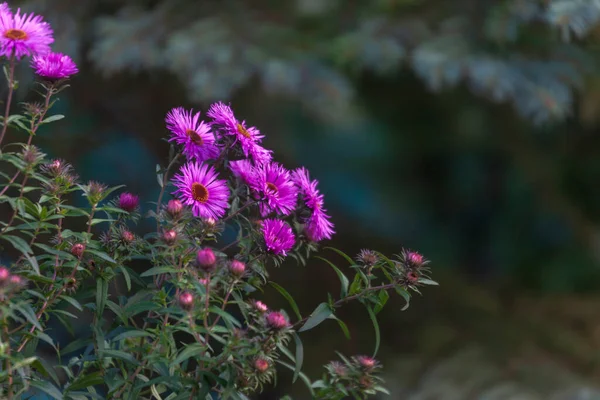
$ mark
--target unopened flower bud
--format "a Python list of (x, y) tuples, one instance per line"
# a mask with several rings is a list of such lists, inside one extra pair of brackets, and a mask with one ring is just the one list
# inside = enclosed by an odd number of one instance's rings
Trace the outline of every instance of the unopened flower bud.
[(266, 318), (267, 324), (269, 327), (275, 330), (280, 330), (285, 328), (288, 326), (288, 322), (286, 318), (281, 312), (273, 311), (273, 312), (268, 313)]
[(217, 222), (214, 218), (210, 217), (203, 220), (204, 222), (208, 228), (214, 228)]
[(268, 307), (262, 302), (257, 300), (252, 303), (253, 307), (258, 311), (262, 313), (264, 313), (268, 311)]
[(254, 362), (254, 366), (257, 371), (261, 373), (263, 373), (267, 371), (269, 369), (270, 365), (268, 361), (266, 359), (262, 358), (257, 358)]
[(181, 307), (185, 310), (191, 310), (193, 305), (194, 299), (193, 295), (192, 294), (188, 292), (183, 292), (185, 293), (180, 294), (178, 300)]
[(138, 206), (139, 202), (139, 198), (138, 196), (131, 193), (125, 192), (120, 195), (118, 203), (119, 208), (130, 213), (135, 210)]
[(84, 187), (84, 191), (89, 203), (94, 206), (98, 204), (104, 197), (104, 194), (107, 188), (106, 186), (98, 182), (91, 181)]
[(76, 291), (78, 287), (78, 282), (74, 277), (70, 277), (65, 280), (64, 285), (65, 290), (72, 293)]
[(173, 218), (178, 218), (181, 214), (183, 210), (183, 205), (180, 200), (174, 199), (173, 199), (168, 202), (167, 207), (167, 213)]
[(6, 283), (9, 280), (10, 276), (10, 272), (6, 267), (2, 266), (1, 268), (0, 266), (0, 284)]
[(229, 269), (232, 275), (236, 277), (241, 277), (244, 273), (246, 268), (244, 263), (238, 260), (233, 260), (230, 265)]
[(206, 286), (209, 282), (210, 281), (206, 278), (199, 278), (198, 280), (201, 285)]
[(20, 276), (16, 275), (11, 275), (9, 278), (10, 285), (11, 284), (15, 286), (22, 286), (24, 283), (23, 279)]
[(216, 265), (216, 257), (213, 251), (209, 248), (204, 248), (206, 249), (199, 250), (197, 254), (197, 261), (200, 268), (207, 272), (213, 271)]
[(135, 237), (133, 233), (127, 230), (125, 230), (121, 232), (121, 237), (123, 241), (123, 242), (128, 243), (128, 244), (133, 242), (135, 239)]
[(85, 245), (81, 243), (77, 243), (72, 246), (70, 251), (72, 255), (73, 255), (78, 258), (81, 258), (85, 250)]
[(177, 236), (177, 232), (173, 230), (168, 230), (163, 233), (162, 238), (165, 243), (169, 245), (171, 245), (176, 242)]
[(358, 255), (356, 258), (359, 262), (368, 267), (370, 267), (376, 264), (379, 259), (378, 255), (373, 251), (368, 249), (363, 249)]
[(373, 358), (368, 356), (357, 356), (356, 359), (361, 368), (362, 368), (367, 371), (371, 370), (377, 365), (377, 361)]
[(423, 264), (424, 258), (422, 255), (416, 252), (408, 252), (406, 255), (406, 261), (412, 265), (412, 266), (417, 267), (421, 266)]

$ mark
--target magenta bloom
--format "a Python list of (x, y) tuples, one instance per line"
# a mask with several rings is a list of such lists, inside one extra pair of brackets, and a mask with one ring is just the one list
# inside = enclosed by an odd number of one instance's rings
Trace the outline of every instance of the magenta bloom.
[(54, 40), (52, 36), (53, 32), (50, 26), (47, 22), (43, 22), (43, 17), (32, 14), (22, 14), (19, 8), (15, 14), (11, 13), (5, 2), (0, 7), (0, 55), (8, 57), (14, 56), (19, 59), (26, 55), (32, 55), (45, 54), (50, 52), (50, 45)]
[(139, 198), (138, 196), (131, 193), (125, 192), (120, 195), (118, 204), (119, 208), (120, 208), (125, 211), (130, 212), (134, 211), (138, 206), (139, 202)]
[(290, 226), (284, 221), (273, 219), (266, 219), (262, 221), (262, 228), (263, 236), (267, 250), (273, 254), (286, 256), (288, 251), (293, 248), (295, 241), (295, 237)]
[(219, 127), (225, 134), (235, 137), (235, 142), (239, 142), (243, 152), (246, 157), (252, 157), (257, 164), (268, 162), (272, 159), (271, 151), (264, 149), (260, 144), (264, 136), (254, 127), (247, 127), (245, 121), (241, 121), (237, 120), (231, 108), (223, 103), (220, 102), (212, 104), (206, 115), (213, 119), (212, 125)]
[(183, 146), (183, 152), (186, 157), (191, 160), (203, 161), (217, 158), (219, 154), (219, 150), (215, 143), (215, 138), (208, 125), (202, 121), (199, 121), (200, 111), (192, 115), (193, 110), (187, 111), (182, 107), (178, 107), (171, 110), (167, 115), (165, 120), (167, 127), (171, 132), (173, 136), (168, 141), (174, 141), (178, 144)]
[(253, 181), (251, 184), (252, 188), (258, 192), (262, 199), (260, 206), (261, 215), (266, 216), (272, 212), (276, 212), (284, 215), (288, 215), (295, 209), (297, 201), (298, 190), (291, 178), (290, 172), (277, 163), (269, 163), (261, 165), (257, 169)]
[(51, 80), (65, 79), (79, 72), (76, 65), (69, 56), (61, 53), (49, 53), (41, 55), (35, 55), (32, 60), (32, 66), (38, 76)]
[(218, 219), (223, 216), (228, 205), (229, 190), (226, 181), (218, 179), (217, 173), (213, 167), (196, 162), (189, 162), (182, 167), (179, 174), (174, 175), (173, 181), (178, 190), (173, 193), (177, 195), (184, 204), (192, 207), (193, 215), (197, 217)]
[(267, 325), (271, 328), (276, 330), (280, 330), (286, 328), (289, 324), (285, 316), (280, 312), (276, 311), (273, 311), (268, 314), (267, 313), (266, 319)]
[(299, 168), (293, 172), (293, 179), (300, 189), (305, 205), (311, 210), (311, 214), (305, 224), (305, 230), (309, 239), (316, 242), (326, 239), (330, 239), (335, 232), (334, 227), (329, 216), (324, 208), (323, 196), (317, 188), (318, 180), (310, 180), (308, 171), (304, 168)]
[(229, 167), (233, 174), (247, 184), (254, 182), (254, 178), (255, 170), (252, 164), (249, 160), (246, 159), (242, 160), (233, 161), (229, 162)]

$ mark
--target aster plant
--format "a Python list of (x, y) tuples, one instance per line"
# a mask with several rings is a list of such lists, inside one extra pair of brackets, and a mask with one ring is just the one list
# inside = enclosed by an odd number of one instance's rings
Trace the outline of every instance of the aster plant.
[[(172, 154), (166, 166), (156, 166), (160, 193), (154, 205), (142, 204), (138, 195), (94, 181), (81, 182), (70, 164), (60, 159), (51, 160), (32, 143), (40, 126), (64, 118), (51, 112), (58, 93), (67, 87), (67, 80), (79, 71), (69, 56), (51, 52), (52, 29), (40, 16), (23, 14), (0, 4), (1, 49), (6, 66), (8, 91), (0, 139), (0, 204), (8, 217), (0, 221), (0, 380), (0, 399), (30, 398), (41, 393), (56, 399), (246, 399), (275, 383), (278, 372), (285, 368), (307, 385), (307, 396), (324, 399), (365, 398), (386, 391), (378, 374), (381, 365), (375, 360), (380, 339), (376, 315), (394, 291), (407, 300), (423, 285), (430, 285), (428, 262), (417, 252), (405, 250), (392, 259), (372, 250), (362, 250), (355, 260), (338, 249), (322, 248), (349, 265), (341, 268), (325, 258), (315, 257), (333, 269), (341, 284), (339, 295), (330, 295), (310, 314), (303, 317), (290, 293), (269, 278), (269, 272), (289, 259), (304, 265), (335, 232), (317, 183), (303, 167), (290, 170), (275, 161), (272, 153), (263, 144), (264, 134), (235, 115), (229, 104), (213, 103), (202, 122), (200, 113), (178, 107), (168, 112), (165, 121)], [(345, 323), (336, 316), (336, 309), (351, 301), (362, 302), (375, 328), (374, 356), (343, 357), (327, 365), (322, 379), (313, 381), (302, 372), (303, 348), (300, 334), (330, 319), (338, 322), (343, 334), (350, 336)], [(14, 72), (15, 64), (29, 55), (43, 101), (24, 104), (21, 112), (13, 113), (12, 95), (17, 88)], [(289, 304), (289, 309), (274, 309), (259, 299), (265, 290), (278, 291)], [(151, 232), (138, 231), (135, 224), (142, 218), (154, 219), (157, 228)], [(83, 196), (87, 206), (73, 206), (74, 199)], [(23, 139), (14, 143), (3, 141), (12, 136)], [(223, 232), (236, 232), (234, 239)]]

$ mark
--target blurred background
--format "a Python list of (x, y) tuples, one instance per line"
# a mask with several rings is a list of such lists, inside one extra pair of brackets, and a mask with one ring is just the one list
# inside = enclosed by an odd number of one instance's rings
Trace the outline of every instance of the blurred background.
[[(381, 314), (382, 342), (381, 358), (393, 399), (599, 399), (600, 359), (600, 230), (600, 134), (600, 52), (600, 1), (586, 0), (37, 0), (10, 2), (12, 7), (44, 14), (56, 32), (55, 50), (71, 54), (81, 70), (55, 107), (68, 118), (40, 132), (38, 143), (46, 153), (72, 161), (83, 179), (95, 179), (110, 184), (124, 183), (147, 202), (154, 201), (158, 192), (154, 169), (168, 157), (163, 117), (170, 108), (181, 105), (206, 111), (212, 101), (230, 101), (237, 115), (266, 134), (265, 143), (289, 169), (304, 165), (319, 182), (338, 232), (330, 244), (352, 254), (369, 247), (392, 255), (407, 246), (432, 259), (433, 276), (442, 286), (425, 288), (423, 297), (414, 297), (410, 309), (402, 312), (403, 300), (394, 296)], [(305, 334), (306, 372), (315, 380), (323, 371), (321, 364), (335, 357), (334, 349), (349, 354), (371, 353), (374, 337), (365, 309), (351, 306), (341, 312), (354, 335), (347, 342), (333, 321)], [(328, 293), (337, 291), (337, 277), (322, 261), (314, 260), (305, 268), (290, 263), (273, 274), (296, 297), (303, 312), (308, 314)], [(277, 399), (287, 391), (300, 400), (309, 396), (301, 384), (288, 388), (291, 378), (283, 373), (279, 388), (262, 394), (262, 399)], [(277, 293), (268, 293), (268, 302), (287, 307)], [(24, 86), (33, 78), (25, 65), (20, 76)], [(331, 252), (330, 258), (342, 265), (343, 260)]]

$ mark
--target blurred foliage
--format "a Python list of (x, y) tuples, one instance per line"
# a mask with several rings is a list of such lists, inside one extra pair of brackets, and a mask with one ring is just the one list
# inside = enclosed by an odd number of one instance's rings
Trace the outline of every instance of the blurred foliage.
[[(166, 158), (158, 139), (164, 136), (163, 119), (167, 109), (179, 105), (206, 107), (213, 100), (231, 101), (250, 124), (263, 127), (267, 146), (276, 150), (290, 167), (306, 164), (321, 183), (341, 233), (333, 244), (344, 249), (368, 240), (374, 246), (393, 253), (402, 245), (422, 250), (439, 265), (457, 267), (476, 279), (506, 280), (508, 284), (553, 291), (597, 290), (600, 276), (598, 158), (600, 112), (600, 76), (597, 72), (600, 2), (593, 0), (376, 0), (204, 1), (180, 0), (28, 0), (17, 3), (47, 15), (57, 33), (55, 48), (72, 54), (82, 66), (82, 74), (73, 81), (72, 102), (62, 101), (70, 115), (77, 115), (58, 130), (43, 132), (41, 138), (52, 153), (74, 161), (86, 179), (101, 176), (124, 177), (146, 202), (155, 199), (153, 178), (135, 172)], [(360, 218), (361, 226), (349, 222)]]

